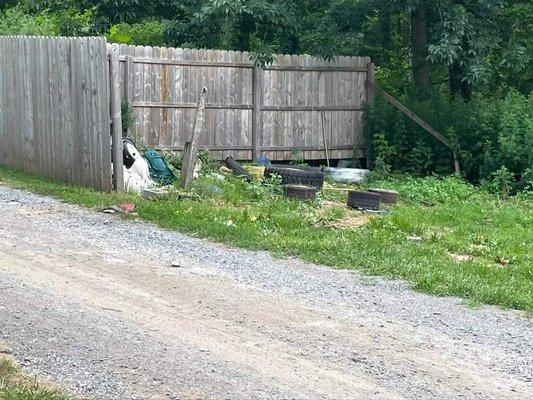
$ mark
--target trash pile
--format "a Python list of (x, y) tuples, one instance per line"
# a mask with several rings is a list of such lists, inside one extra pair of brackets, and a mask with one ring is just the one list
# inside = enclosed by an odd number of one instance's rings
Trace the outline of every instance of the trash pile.
[[(316, 199), (317, 193), (325, 187), (325, 180), (346, 184), (361, 183), (368, 178), (370, 171), (365, 169), (349, 168), (349, 162), (345, 160), (340, 161), (337, 168), (329, 167), (313, 167), (302, 165), (271, 164), (267, 157), (260, 157), (256, 165), (243, 166), (229, 155), (219, 170), (221, 178), (226, 174), (231, 173), (241, 177), (248, 182), (257, 181), (275, 176), (281, 180), (282, 192), (285, 197), (297, 199), (301, 201), (312, 201)], [(176, 177), (169, 166), (166, 159), (156, 149), (148, 149), (142, 154), (131, 140), (123, 139), (124, 177), (125, 190), (140, 193), (145, 199), (156, 199), (166, 196), (170, 192), (164, 187), (172, 185), (176, 181)], [(367, 212), (380, 212), (381, 204), (390, 205), (398, 202), (398, 193), (391, 190), (375, 188), (365, 191), (346, 189), (347, 195), (346, 203), (348, 207)], [(201, 166), (200, 160), (194, 158), (194, 178), (198, 177)], [(345, 190), (334, 188), (328, 184), (325, 189)]]
[(143, 156), (135, 145), (130, 139), (123, 139), (123, 156), (124, 182), (125, 190), (128, 191), (140, 193), (156, 187), (156, 185), (163, 186), (172, 185), (175, 179), (174, 175), (170, 169), (165, 159), (157, 150), (151, 149), (146, 150)]
[[(326, 178), (333, 182), (351, 184), (364, 182), (368, 178), (370, 171), (365, 169), (349, 168), (348, 162), (344, 160), (339, 161), (340, 168), (299, 166), (279, 164), (272, 165), (267, 157), (261, 157), (258, 161), (258, 166), (244, 168), (231, 157), (228, 157), (223, 171), (231, 171), (249, 181), (253, 179), (259, 180), (265, 177), (269, 177), (275, 174), (280, 176), (284, 196), (302, 201), (314, 201), (319, 190), (323, 189)], [(380, 212), (381, 205), (389, 205), (398, 203), (399, 196), (396, 191), (374, 188), (367, 191), (347, 190), (347, 206), (356, 209), (367, 212)]]

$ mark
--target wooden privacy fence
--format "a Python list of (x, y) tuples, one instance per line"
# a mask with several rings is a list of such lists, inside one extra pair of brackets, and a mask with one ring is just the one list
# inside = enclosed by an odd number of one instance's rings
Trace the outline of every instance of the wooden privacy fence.
[(361, 156), (366, 146), (363, 138), (362, 109), (364, 102), (372, 99), (371, 86), (366, 84), (368, 79), (373, 79), (373, 70), (369, 57), (338, 57), (330, 61), (319, 60), (306, 55), (301, 56), (279, 55), (273, 64), (262, 68), (255, 66), (248, 53), (244, 52), (116, 45), (110, 45), (110, 51), (118, 52), (120, 63), (120, 87), (124, 97), (134, 109), (135, 121), (131, 134), (138, 145), (180, 151), (191, 136), (196, 104), (203, 86), (208, 88), (205, 121), (205, 131), (200, 144), (204, 148), (240, 159), (254, 159), (259, 155), (265, 155), (275, 160), (291, 159), (291, 150), (300, 149), (305, 159), (325, 159), (325, 144), (327, 144), (332, 158), (352, 157), (354, 150)]
[(72, 183), (106, 191), (112, 190), (112, 179), (109, 98), (109, 72), (107, 60), (107, 46), (105, 38), (84, 38), (0, 36), (0, 163), (9, 167)]

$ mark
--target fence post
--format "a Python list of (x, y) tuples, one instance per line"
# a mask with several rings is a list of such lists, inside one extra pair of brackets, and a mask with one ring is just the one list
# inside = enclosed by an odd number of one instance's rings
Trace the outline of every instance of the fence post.
[(261, 66), (255, 64), (253, 71), (253, 83), (252, 87), (253, 99), (252, 131), (252, 160), (256, 162), (259, 156), (261, 148), (262, 134), (263, 129), (262, 112), (263, 82), (263, 70)]
[(119, 193), (124, 191), (123, 158), (122, 129), (121, 101), (120, 84), (120, 80), (119, 76), (120, 72), (119, 58), (117, 46), (110, 49), (110, 102), (112, 125), (112, 132), (113, 170), (115, 189)]

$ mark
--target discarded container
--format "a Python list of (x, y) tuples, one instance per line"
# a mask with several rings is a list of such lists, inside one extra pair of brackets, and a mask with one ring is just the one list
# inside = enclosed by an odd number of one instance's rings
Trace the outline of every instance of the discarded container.
[(163, 198), (169, 195), (169, 191), (165, 188), (152, 188), (150, 189), (146, 189), (142, 191), (142, 197), (146, 199), (151, 200), (162, 198)]
[(356, 183), (363, 182), (367, 178), (371, 171), (365, 169), (347, 168), (342, 168), (324, 167), (323, 171), (327, 177), (336, 182), (347, 183)]
[(262, 166), (267, 166), (271, 164), (270, 159), (267, 157), (261, 156), (263, 157), (258, 157), (257, 161), (257, 165)]
[(259, 166), (251, 166), (249, 165), (244, 167), (247, 172), (256, 180), (260, 180), (264, 177), (265, 173), (265, 167)]
[(151, 179), (163, 185), (171, 185), (175, 178), (173, 174), (169, 168), (167, 163), (164, 157), (157, 151), (153, 149), (149, 149), (145, 151), (144, 156), (147, 160), (149, 164), (149, 170)]

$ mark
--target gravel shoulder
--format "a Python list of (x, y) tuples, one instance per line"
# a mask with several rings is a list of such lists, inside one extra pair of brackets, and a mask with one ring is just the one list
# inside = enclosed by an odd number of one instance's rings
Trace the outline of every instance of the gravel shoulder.
[(412, 291), (405, 283), (365, 277), (349, 271), (338, 271), (293, 260), (278, 260), (265, 253), (236, 249), (164, 230), (143, 222), (124, 220), (0, 185), (0, 339), (26, 371), (34, 373), (87, 399), (184, 399), (188, 398), (279, 399), (525, 399), (533, 392), (533, 322), (521, 313), (493, 308), (469, 309), (453, 298), (437, 298)]

